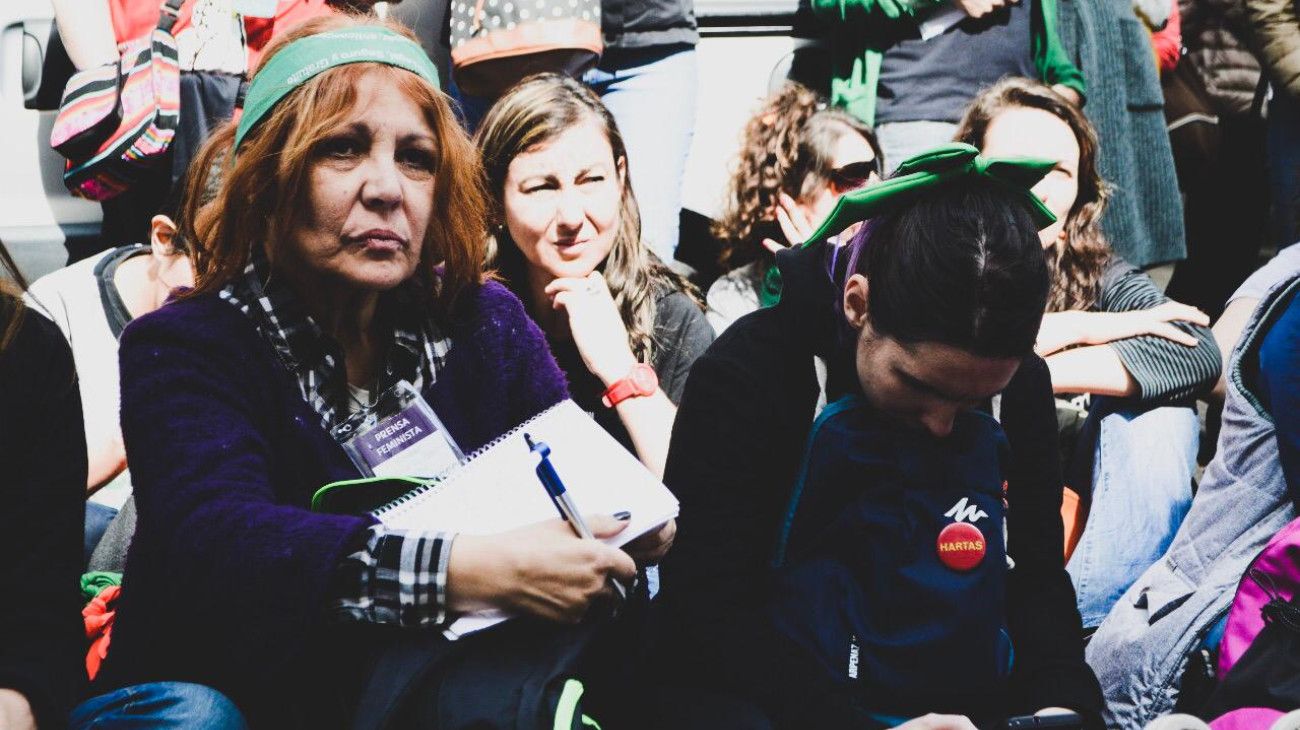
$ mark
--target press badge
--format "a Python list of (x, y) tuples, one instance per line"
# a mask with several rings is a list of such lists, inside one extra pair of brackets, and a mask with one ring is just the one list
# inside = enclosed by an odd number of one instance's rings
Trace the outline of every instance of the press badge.
[(358, 412), (330, 431), (360, 471), (367, 476), (392, 477), (398, 476), (434, 478), (465, 462), (465, 456), (424, 398), (407, 381), (401, 381), (378, 398), (374, 404)]

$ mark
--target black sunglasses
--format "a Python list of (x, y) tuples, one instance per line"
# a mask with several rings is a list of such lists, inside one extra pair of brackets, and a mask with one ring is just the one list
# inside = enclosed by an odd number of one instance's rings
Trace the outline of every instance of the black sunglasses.
[(837, 190), (843, 193), (859, 189), (865, 186), (869, 182), (872, 175), (880, 175), (879, 157), (871, 160), (856, 162), (831, 170), (829, 177), (832, 184)]

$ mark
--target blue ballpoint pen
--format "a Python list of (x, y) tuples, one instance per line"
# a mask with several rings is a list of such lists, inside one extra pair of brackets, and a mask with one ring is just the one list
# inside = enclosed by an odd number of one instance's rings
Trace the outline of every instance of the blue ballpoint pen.
[[(525, 433), (524, 438), (531, 451), (539, 455), (539, 461), (536, 467), (536, 474), (562, 517), (571, 527), (577, 536), (583, 539), (595, 539), (568, 493), (562, 481), (549, 460), (551, 449), (546, 443), (533, 440), (529, 434)], [(626, 599), (626, 590), (617, 580), (611, 579), (610, 583), (614, 588), (620, 599)]]

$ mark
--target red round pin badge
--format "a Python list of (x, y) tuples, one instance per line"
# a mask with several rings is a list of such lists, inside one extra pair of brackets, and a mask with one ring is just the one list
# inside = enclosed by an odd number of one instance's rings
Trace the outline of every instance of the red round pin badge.
[(953, 570), (965, 572), (973, 569), (981, 563), (987, 551), (986, 541), (981, 531), (974, 525), (962, 521), (947, 526), (940, 532), (937, 542), (937, 554), (943, 564)]

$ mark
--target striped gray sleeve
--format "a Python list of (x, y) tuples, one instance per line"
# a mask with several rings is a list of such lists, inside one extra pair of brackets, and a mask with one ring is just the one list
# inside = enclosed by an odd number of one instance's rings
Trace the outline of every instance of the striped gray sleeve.
[[(1206, 392), (1217, 381), (1221, 367), (1220, 352), (1209, 328), (1185, 322), (1174, 322), (1175, 327), (1194, 336), (1198, 342), (1193, 348), (1154, 336), (1140, 336), (1110, 343), (1126, 369), (1137, 383), (1141, 401), (1173, 402)], [(1119, 270), (1108, 271), (1104, 278), (1098, 309), (1109, 312), (1121, 312), (1150, 309), (1170, 301), (1155, 285), (1147, 275), (1132, 267), (1125, 266)]]
[(433, 532), (398, 530), (376, 524), (371, 527), (364, 547), (344, 558), (338, 569), (331, 609), (337, 620), (389, 624), (408, 627), (435, 627), (447, 622), (449, 615), (446, 604), (447, 570), (453, 535)]

